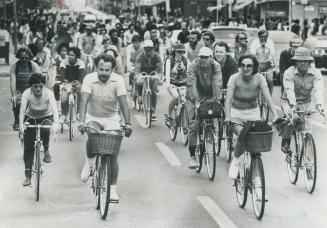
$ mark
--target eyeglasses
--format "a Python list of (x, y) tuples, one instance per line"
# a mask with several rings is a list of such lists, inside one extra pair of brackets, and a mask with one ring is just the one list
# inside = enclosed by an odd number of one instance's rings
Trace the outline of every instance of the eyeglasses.
[(208, 59), (210, 57), (208, 56), (200, 56), (201, 59)]
[(253, 64), (245, 64), (241, 63), (241, 67), (244, 68), (253, 68)]
[(210, 38), (201, 38), (205, 41), (210, 41)]
[(44, 86), (41, 84), (35, 84), (34, 83), (33, 88), (38, 89), (42, 89)]
[(244, 37), (240, 37), (239, 40), (248, 40)]

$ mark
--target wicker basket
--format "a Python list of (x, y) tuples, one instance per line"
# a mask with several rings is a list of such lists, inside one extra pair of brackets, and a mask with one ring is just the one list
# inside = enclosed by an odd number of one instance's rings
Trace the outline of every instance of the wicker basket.
[(273, 131), (268, 131), (266, 132), (248, 132), (245, 143), (246, 151), (250, 152), (251, 153), (255, 153), (266, 152), (271, 151), (273, 134)]
[(99, 154), (105, 154), (118, 155), (123, 137), (123, 135), (119, 134), (113, 134), (95, 133), (89, 133), (89, 141), (91, 145), (92, 151), (92, 153)]

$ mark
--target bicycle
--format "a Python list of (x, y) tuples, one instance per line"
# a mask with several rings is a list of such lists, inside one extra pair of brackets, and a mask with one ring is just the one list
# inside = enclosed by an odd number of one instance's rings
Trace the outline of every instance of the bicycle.
[(160, 78), (157, 72), (154, 71), (149, 74), (149, 75), (143, 71), (139, 76), (140, 79), (144, 79), (142, 97), (142, 108), (145, 115), (145, 126), (150, 129), (152, 120), (151, 121), (152, 116), (151, 103), (151, 98), (152, 92), (150, 86), (150, 80), (160, 80)]
[[(43, 167), (43, 162), (40, 155), (44, 153), (43, 143), (41, 139), (41, 129), (51, 129), (52, 127), (52, 121), (48, 119), (43, 120), (40, 124), (31, 125), (28, 121), (29, 120), (33, 118), (28, 118), (25, 122), (24, 124), (25, 128), (32, 128), (36, 129), (36, 137), (34, 145), (34, 155), (32, 172), (32, 176), (34, 180), (35, 186), (35, 195), (36, 201), (39, 201), (40, 192), (40, 188), (41, 174), (43, 174), (42, 165)], [(45, 122), (49, 122), (51, 124), (44, 125), (42, 124)], [(19, 136), (23, 137), (23, 134)]]
[[(262, 93), (263, 92), (259, 92), (258, 97), (258, 101), (260, 112), (260, 116), (262, 121), (268, 121), (269, 117), (270, 110)], [(269, 70), (264, 72), (260, 72), (265, 78), (267, 81), (267, 76), (275, 72), (275, 69), (271, 69)]]
[[(291, 118), (284, 118), (280, 124), (290, 124), (294, 126), (291, 139), (291, 144), (285, 160), (287, 164), (288, 175), (291, 183), (295, 185), (298, 179), (300, 169), (303, 170), (305, 183), (306, 187), (308, 193), (312, 194), (315, 189), (317, 178), (317, 153), (314, 139), (312, 134), (310, 130), (309, 119), (318, 111), (306, 109), (303, 103), (298, 102), (295, 110), (293, 110)], [(294, 121), (294, 114), (297, 114), (299, 116), (298, 121)], [(324, 116), (326, 125), (326, 116), (325, 112), (320, 113)], [(304, 127), (300, 127), (303, 123)]]
[(63, 133), (63, 128), (64, 124), (67, 124), (69, 129), (69, 139), (71, 142), (74, 136), (74, 126), (73, 126), (77, 119), (77, 115), (78, 111), (77, 106), (77, 96), (76, 92), (77, 90), (77, 86), (79, 83), (79, 81), (75, 80), (72, 82), (68, 82), (67, 80), (62, 83), (60, 82), (62, 81), (56, 81), (56, 83), (60, 83), (60, 93), (61, 95), (61, 91), (65, 90), (68, 94), (69, 92), (68, 101), (68, 120), (61, 123), (61, 133)]
[(203, 158), (205, 158), (205, 162), (207, 169), (208, 176), (211, 181), (213, 181), (215, 177), (216, 167), (216, 160), (215, 137), (215, 128), (213, 118), (217, 118), (218, 112), (217, 113), (213, 110), (214, 106), (209, 107), (208, 111), (206, 109), (207, 114), (205, 116), (201, 116), (205, 113), (200, 113), (201, 105), (207, 100), (202, 100), (199, 107), (196, 107), (195, 116), (195, 120), (191, 121), (190, 131), (194, 130), (194, 128), (198, 127), (198, 140), (195, 155), (196, 159), (198, 163), (198, 166), (195, 171), (199, 174), (202, 168)]
[[(265, 132), (248, 132), (245, 141), (246, 150), (241, 157), (240, 167), (238, 175), (234, 182), (236, 192), (236, 196), (238, 204), (241, 208), (245, 207), (247, 200), (248, 192), (252, 193), (252, 202), (254, 213), (257, 219), (261, 220), (264, 214), (265, 206), (266, 201), (267, 201), (265, 193), (266, 191), (264, 170), (263, 163), (261, 157), (261, 152), (267, 152), (271, 150), (273, 133), (272, 130)], [(233, 124), (237, 124), (243, 126), (243, 124), (232, 122)]]
[[(119, 201), (110, 199), (111, 177), (111, 169), (110, 156), (119, 152), (121, 143), (123, 138), (123, 130), (100, 131), (96, 128), (89, 125), (85, 125), (86, 131), (88, 132), (89, 142), (91, 143), (92, 153), (96, 155), (95, 169), (94, 169), (90, 179), (91, 188), (96, 200), (96, 209), (99, 209), (101, 218), (105, 220), (108, 214), (109, 210), (109, 203), (119, 203)], [(89, 131), (96, 131), (92, 132)]]
[[(182, 141), (182, 143), (185, 147), (188, 143), (188, 117), (186, 109), (186, 101), (185, 97), (186, 93), (186, 86), (182, 86), (178, 87), (178, 86), (171, 85), (172, 89), (176, 89), (178, 94), (178, 102), (173, 108), (171, 117), (166, 116), (166, 122), (167, 121), (169, 121), (171, 125), (169, 129), (170, 136), (172, 141), (176, 140), (178, 128), (180, 128), (180, 130)], [(169, 120), (167, 120), (168, 118), (172, 118)]]
[[(18, 104), (20, 104), (21, 98), (22, 98), (22, 94), (18, 94), (14, 96), (10, 99), (13, 105), (14, 109), (16, 109)], [(18, 131), (19, 130), (18, 123), (12, 123), (14, 124), (10, 124), (13, 128), (14, 131)]]

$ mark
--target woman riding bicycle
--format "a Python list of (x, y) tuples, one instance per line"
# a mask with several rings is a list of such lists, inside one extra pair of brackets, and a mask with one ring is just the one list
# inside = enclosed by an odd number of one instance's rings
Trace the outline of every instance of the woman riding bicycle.
[[(178, 87), (181, 86), (186, 86), (186, 80), (187, 66), (189, 65), (186, 58), (186, 57), (182, 55), (185, 53), (185, 49), (184, 44), (178, 44), (174, 46), (172, 55), (167, 59), (166, 64), (166, 68), (165, 75), (167, 84), (170, 85), (170, 84)], [(169, 126), (171, 125), (171, 115), (174, 107), (178, 102), (178, 95), (176, 89), (172, 88), (173, 87), (169, 85), (167, 89), (172, 98), (169, 104), (168, 113), (166, 117), (166, 125)]]
[[(248, 121), (255, 121), (260, 120), (260, 112), (257, 99), (259, 91), (261, 91), (269, 106), (273, 114), (273, 121), (278, 118), (276, 109), (274, 108), (272, 99), (268, 89), (266, 80), (258, 71), (259, 64), (255, 56), (251, 55), (244, 55), (240, 57), (238, 64), (241, 70), (241, 71), (231, 76), (227, 86), (227, 94), (225, 104), (226, 121), (228, 124), (232, 121), (241, 124), (243, 124)], [(231, 163), (228, 176), (235, 179), (238, 173), (240, 160), (240, 156), (245, 152), (245, 146), (243, 142), (237, 141), (235, 146), (234, 157)], [(239, 135), (243, 127), (237, 124), (233, 124), (230, 126), (235, 134)]]
[[(31, 124), (41, 124), (45, 119), (53, 120), (54, 132), (58, 127), (59, 115), (56, 103), (53, 92), (45, 87), (45, 78), (39, 73), (33, 73), (29, 80), (29, 84), (30, 88), (26, 89), (22, 95), (20, 111), (19, 118), (19, 126), (21, 133), (25, 130), (24, 141), (24, 152), (25, 174), (26, 178), (23, 183), (23, 186), (31, 185), (31, 171), (33, 162), (34, 154), (34, 143), (36, 136), (36, 129), (27, 128), (29, 129), (24, 130), (24, 125), (25, 120)], [(44, 162), (48, 163), (52, 161), (49, 152), (49, 137), (50, 133), (49, 130), (41, 129), (41, 138), (43, 142), (44, 150)]]

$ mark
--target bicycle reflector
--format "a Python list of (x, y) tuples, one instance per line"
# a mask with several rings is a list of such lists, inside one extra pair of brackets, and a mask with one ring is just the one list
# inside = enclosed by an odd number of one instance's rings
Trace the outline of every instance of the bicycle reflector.
[(208, 112), (209, 115), (212, 115), (213, 113), (212, 109), (209, 109)]

